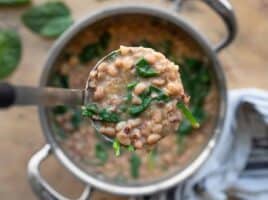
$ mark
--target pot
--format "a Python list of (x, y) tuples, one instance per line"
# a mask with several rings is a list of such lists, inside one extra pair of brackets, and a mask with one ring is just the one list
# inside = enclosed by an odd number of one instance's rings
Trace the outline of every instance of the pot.
[(205, 148), (200, 152), (199, 156), (184, 169), (172, 176), (159, 181), (141, 185), (118, 185), (98, 179), (90, 175), (81, 169), (68, 157), (65, 154), (54, 138), (49, 123), (49, 119), (47, 115), (45, 107), (39, 107), (40, 120), (47, 143), (44, 147), (31, 158), (28, 165), (28, 174), (31, 185), (35, 193), (42, 199), (57, 199), (62, 200), (66, 198), (54, 190), (39, 173), (40, 164), (50, 155), (54, 155), (69, 171), (86, 184), (85, 190), (79, 199), (89, 199), (91, 188), (96, 188), (108, 192), (121, 195), (132, 196), (146, 195), (165, 190), (182, 182), (196, 172), (199, 168), (207, 159), (215, 147), (224, 125), (226, 113), (227, 94), (226, 84), (223, 71), (216, 54), (231, 43), (235, 36), (237, 31), (235, 16), (231, 6), (227, 0), (202, 0), (209, 6), (223, 19), (228, 30), (228, 34), (224, 40), (216, 46), (212, 46), (205, 38), (182, 18), (165, 10), (156, 7), (131, 5), (109, 7), (90, 14), (85, 18), (75, 24), (57, 40), (50, 51), (42, 76), (40, 84), (41, 87), (46, 85), (57, 57), (68, 42), (82, 30), (86, 28), (87, 26), (104, 18), (111, 17), (121, 14), (144, 14), (157, 17), (167, 21), (175, 25), (184, 31), (201, 46), (212, 65), (212, 71), (215, 77), (216, 83), (220, 98), (218, 118), (213, 134)]

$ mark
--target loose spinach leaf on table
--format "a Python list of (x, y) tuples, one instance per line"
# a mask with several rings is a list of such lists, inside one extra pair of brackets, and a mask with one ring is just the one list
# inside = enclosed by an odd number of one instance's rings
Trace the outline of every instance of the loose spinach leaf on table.
[(0, 6), (3, 6), (1, 5), (6, 6), (12, 6), (23, 5), (31, 2), (31, 0), (0, 0)]
[(69, 8), (63, 3), (61, 2), (48, 2), (37, 6), (35, 6), (26, 11), (22, 16), (22, 21), (25, 25), (27, 27), (32, 31), (46, 37), (56, 37), (62, 34), (73, 22)]
[[(79, 55), (79, 58), (81, 63), (85, 63), (90, 61), (95, 58), (97, 58), (103, 56), (104, 52), (107, 48), (109, 44), (111, 37), (110, 33), (108, 32), (104, 32), (99, 38), (99, 39), (97, 42), (88, 44), (84, 47), (83, 48)], [(114, 54), (115, 56), (117, 55), (115, 54)]]
[(8, 76), (15, 70), (19, 63), (21, 56), (21, 49), (22, 47), (20, 38), (16, 31), (12, 30), (6, 30), (0, 29), (0, 79), (6, 78)]
[(157, 71), (153, 68), (152, 68), (147, 60), (143, 58), (141, 58), (136, 64), (136, 74), (141, 77), (145, 78), (154, 77), (159, 75)]
[(139, 171), (141, 164), (141, 160), (139, 156), (135, 153), (132, 153), (131, 157), (130, 158), (130, 166), (131, 174), (133, 178), (138, 178), (139, 176)]

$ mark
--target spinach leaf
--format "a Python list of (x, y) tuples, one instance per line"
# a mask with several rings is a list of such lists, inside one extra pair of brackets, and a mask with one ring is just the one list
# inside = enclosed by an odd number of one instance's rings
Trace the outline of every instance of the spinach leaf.
[(198, 128), (200, 125), (195, 118), (191, 112), (185, 105), (184, 103), (180, 102), (177, 103), (177, 108), (179, 108), (182, 112), (184, 116), (191, 124), (194, 128)]
[(64, 32), (73, 22), (69, 8), (63, 3), (61, 2), (47, 2), (40, 5), (36, 6), (35, 6), (26, 11), (22, 16), (22, 21), (27, 28), (34, 32), (46, 37), (54, 37), (58, 36)]
[(66, 16), (62, 17), (58, 17), (58, 18), (47, 23), (47, 25), (40, 31), (41, 35), (49, 37), (56, 37), (60, 35), (72, 25), (73, 21), (71, 17), (72, 16)]
[(127, 149), (128, 149), (129, 152), (134, 152), (135, 150), (134, 146), (130, 145), (129, 145)]
[(21, 43), (19, 35), (13, 30), (6, 30), (0, 29), (0, 79), (6, 78), (8, 76), (15, 70), (19, 63), (21, 56)]
[(99, 116), (101, 121), (107, 122), (116, 123), (120, 121), (120, 119), (119, 115), (115, 112), (108, 111), (107, 109), (102, 109), (101, 111), (100, 109)]
[(153, 99), (151, 97), (147, 97), (143, 99), (142, 98), (142, 103), (139, 105), (133, 105), (129, 107), (128, 111), (130, 115), (135, 117), (137, 116), (146, 110), (149, 106)]
[(130, 158), (130, 166), (131, 174), (133, 178), (138, 178), (139, 176), (139, 171), (141, 163), (141, 160), (137, 154), (133, 153), (132, 154)]
[(79, 53), (79, 58), (81, 63), (85, 63), (90, 61), (95, 58), (99, 57), (101, 53), (100, 54), (101, 49), (100, 51), (99, 46), (97, 43), (92, 43), (94, 44), (89, 44), (83, 48), (80, 54)]
[[(104, 52), (107, 48), (111, 39), (111, 36), (109, 32), (105, 32), (100, 36), (98, 41), (94, 43), (91, 43), (85, 46), (82, 50), (79, 55), (80, 62), (82, 63), (86, 63), (94, 59), (95, 58), (101, 57), (104, 53)], [(118, 55), (116, 54), (112, 54), (111, 57), (112, 58), (116, 57)]]
[(55, 106), (52, 110), (52, 112), (56, 115), (61, 115), (67, 112), (68, 110), (69, 109), (65, 106), (61, 105), (57, 106)]
[(81, 111), (79, 110), (74, 110), (74, 111), (71, 118), (71, 122), (74, 128), (77, 129), (78, 129), (81, 123), (82, 119), (81, 115)]
[(127, 103), (130, 103), (132, 99), (132, 92), (135, 87), (138, 83), (136, 80), (135, 82), (129, 83), (127, 86)]
[(169, 96), (165, 93), (164, 92), (164, 91), (154, 86), (150, 86), (150, 89), (152, 93), (154, 92), (159, 96), (152, 98), (155, 100), (159, 101), (168, 102), (170, 100)]
[(0, 0), (0, 7), (1, 5), (8, 6), (14, 6), (26, 4), (31, 2), (31, 0)]
[(136, 74), (141, 77), (145, 78), (154, 77), (159, 75), (157, 71), (151, 67), (147, 60), (143, 58), (141, 58), (136, 64)]
[(116, 156), (120, 156), (120, 155), (121, 149), (120, 151), (121, 147), (120, 149), (120, 143), (118, 139), (116, 139), (118, 138), (114, 139), (113, 146), (114, 151)]
[(100, 160), (101, 163), (99, 164), (103, 164), (102, 165), (106, 163), (108, 159), (108, 154), (106, 146), (102, 143), (100, 142), (96, 144), (95, 147), (95, 157), (99, 160)]
[(61, 87), (64, 88), (69, 88), (69, 77), (67, 75), (63, 75), (58, 73), (56, 73), (52, 79), (52, 82), (53, 86)]
[(96, 104), (87, 104), (86, 106), (82, 106), (82, 116), (87, 117), (91, 117), (95, 114), (98, 114), (98, 108)]

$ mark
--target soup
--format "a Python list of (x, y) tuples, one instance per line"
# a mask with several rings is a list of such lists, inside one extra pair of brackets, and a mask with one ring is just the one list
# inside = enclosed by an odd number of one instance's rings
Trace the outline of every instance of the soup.
[(118, 157), (115, 156), (110, 143), (103, 140), (88, 123), (88, 120), (83, 118), (81, 114), (81, 108), (58, 106), (48, 111), (52, 119), (52, 126), (56, 139), (62, 147), (67, 155), (85, 171), (93, 175), (103, 179), (117, 182), (119, 184), (128, 182), (151, 181), (162, 178), (177, 172), (185, 168), (200, 152), (206, 145), (212, 133), (217, 119), (218, 107), (218, 95), (213, 78), (209, 72), (209, 62), (204, 55), (201, 48), (195, 43), (182, 31), (173, 25), (161, 20), (157, 18), (146, 16), (125, 15), (120, 17), (105, 19), (88, 27), (77, 35), (64, 49), (55, 66), (55, 71), (49, 82), (49, 85), (58, 87), (69, 88), (83, 88), (87, 80), (89, 72), (99, 59), (113, 50), (118, 49), (120, 45), (149, 47), (163, 53), (171, 61), (179, 65), (181, 77), (184, 87), (186, 93), (191, 97), (189, 106), (194, 115), (200, 123), (200, 128), (194, 130), (187, 120), (182, 120), (179, 127), (176, 132), (169, 135), (157, 143), (157, 145), (148, 153), (143, 150), (137, 150), (134, 152), (128, 152), (127, 149), (122, 151), (122, 155)]

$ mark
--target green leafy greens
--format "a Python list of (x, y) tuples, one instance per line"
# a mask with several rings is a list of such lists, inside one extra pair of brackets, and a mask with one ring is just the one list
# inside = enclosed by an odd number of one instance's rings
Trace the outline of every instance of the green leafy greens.
[(19, 63), (21, 56), (21, 43), (19, 35), (13, 30), (6, 30), (0, 29), (0, 79), (6, 78), (8, 76), (15, 70)]
[(32, 31), (46, 37), (56, 37), (62, 34), (73, 22), (69, 8), (63, 3), (62, 2), (58, 2), (54, 1), (56, 2), (47, 2), (37, 6), (32, 7), (28, 10), (22, 15), (22, 21), (25, 25), (27, 27)]
[(136, 63), (136, 74), (141, 77), (145, 78), (154, 77), (159, 75), (157, 71), (151, 67), (149, 63), (146, 59), (142, 58)]
[(95, 104), (91, 104), (93, 103), (89, 104), (85, 105), (87, 106), (82, 106), (82, 114), (84, 117), (88, 117), (90, 118), (94, 116), (94, 115), (98, 117), (98, 120), (105, 122), (116, 123), (120, 121), (120, 117), (119, 117), (118, 113), (114, 112), (108, 110), (103, 108), (104, 109), (97, 108), (99, 107)]
[(119, 147), (121, 147), (120, 144), (119, 140), (117, 139), (115, 139), (113, 143), (113, 148), (116, 156), (120, 156), (121, 150), (121, 148)]
[(130, 166), (131, 174), (133, 178), (138, 178), (139, 176), (139, 169), (141, 165), (141, 160), (137, 154), (136, 153), (132, 153), (131, 157), (130, 158)]
[(190, 110), (187, 108), (183, 102), (178, 102), (177, 104), (177, 108), (179, 108), (182, 112), (185, 117), (191, 124), (194, 128), (198, 128), (200, 126), (196, 119), (195, 118), (192, 114)]
[[(154, 86), (151, 86), (147, 89), (140, 95), (139, 96), (142, 101), (143, 102), (139, 105), (131, 105), (128, 110), (129, 114), (132, 116), (137, 116), (141, 114), (143, 112), (149, 107), (151, 102), (155, 100), (156, 101), (160, 101), (167, 102), (169, 99), (168, 95), (166, 94), (160, 89)], [(156, 97), (152, 97), (152, 93), (156, 93), (157, 95)]]
[[(82, 50), (79, 55), (80, 62), (82, 63), (86, 63), (94, 59), (94, 58), (98, 58), (102, 56), (107, 48), (109, 44), (111, 37), (110, 33), (109, 32), (105, 32), (100, 36), (98, 41), (94, 43), (91, 43), (85, 46)], [(116, 52), (115, 54), (112, 54), (110, 58), (112, 59), (113, 58), (117, 56)]]
[(109, 157), (107, 148), (105, 144), (101, 142), (100, 142), (96, 144), (95, 147), (95, 157), (99, 160), (101, 165), (105, 164), (107, 162), (108, 158)]

